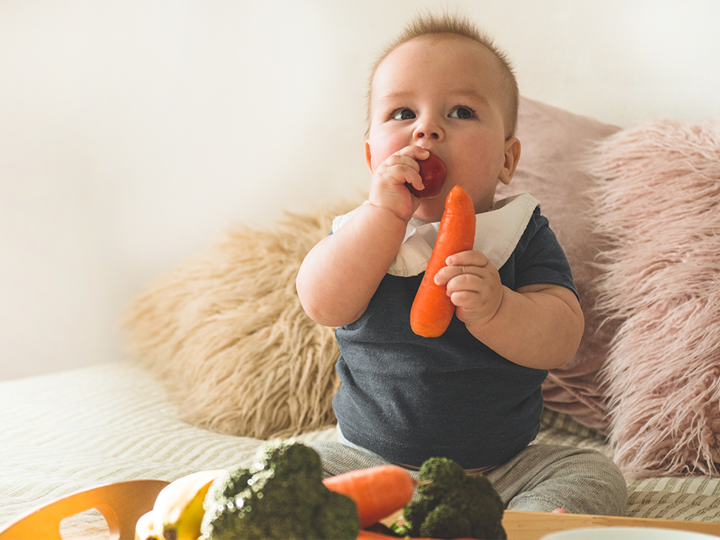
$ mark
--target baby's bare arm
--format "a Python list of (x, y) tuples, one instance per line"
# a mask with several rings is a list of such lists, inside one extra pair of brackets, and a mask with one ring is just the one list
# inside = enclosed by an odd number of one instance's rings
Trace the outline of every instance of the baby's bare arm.
[(516, 291), (504, 287), (502, 302), (494, 317), (488, 322), (468, 328), (477, 338), (504, 357), (516, 363), (527, 367), (539, 369), (550, 369), (562, 366), (571, 361), (579, 345), (584, 329), (584, 317), (576, 297), (570, 290), (562, 286), (539, 284), (522, 287)]
[(449, 257), (447, 266), (436, 275), (436, 283), (446, 285), (458, 317), (476, 338), (507, 359), (523, 366), (540, 369), (550, 369), (564, 365), (572, 359), (578, 347), (584, 328), (584, 318), (578, 301), (573, 292), (562, 286), (543, 284), (526, 286), (514, 291), (502, 285), (497, 270), (480, 251), (467, 251)]
[(367, 203), (344, 225), (334, 234), (326, 237), (313, 248), (302, 263), (296, 282), (300, 301), (307, 314), (315, 321), (326, 326), (341, 326), (351, 323), (362, 315), (374, 293), (393, 261), (405, 235), (407, 223), (390, 210)]
[(327, 326), (341, 326), (356, 321), (365, 310), (381, 281), (395, 258), (406, 233), (407, 223), (418, 206), (418, 201), (406, 187), (406, 182), (422, 186), (418, 164), (415, 158), (426, 159), (430, 153), (416, 146), (408, 146), (386, 158), (373, 172), (369, 196), (369, 204), (363, 205), (352, 218), (333, 234), (325, 238), (312, 249), (303, 262), (296, 281), (297, 290), (304, 310), (314, 321)]

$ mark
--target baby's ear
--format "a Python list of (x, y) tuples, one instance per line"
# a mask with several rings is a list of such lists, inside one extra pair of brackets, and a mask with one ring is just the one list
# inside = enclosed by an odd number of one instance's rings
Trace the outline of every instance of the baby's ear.
[(509, 184), (512, 179), (521, 155), (521, 143), (516, 137), (512, 137), (505, 141), (505, 161), (499, 177), (500, 181), (505, 184)]
[(374, 172), (372, 162), (372, 158), (369, 140), (365, 140), (365, 155), (366, 161), (371, 172), (372, 173)]

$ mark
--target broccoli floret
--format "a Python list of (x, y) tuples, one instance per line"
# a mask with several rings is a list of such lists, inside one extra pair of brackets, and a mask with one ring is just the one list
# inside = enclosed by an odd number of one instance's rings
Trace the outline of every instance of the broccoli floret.
[(427, 514), (420, 527), (420, 535), (430, 538), (470, 538), (472, 534), (472, 525), (468, 517), (464, 515), (462, 511), (447, 504), (440, 504), (436, 506)]
[(409, 535), (412, 531), (412, 524), (421, 524), (430, 511), (431, 509), (431, 501), (426, 497), (419, 497), (411, 500), (403, 509), (403, 517), (406, 523), (400, 527), (403, 529), (396, 531), (404, 535)]
[(463, 482), (466, 476), (465, 472), (458, 463), (450, 459), (444, 458), (430, 458), (423, 463), (418, 477), (420, 481), (432, 480), (432, 482), (419, 487), (418, 492), (422, 497), (432, 500), (437, 500), (455, 491)]
[(329, 539), (335, 539), (356, 538), (359, 532), (359, 519), (356, 504), (348, 497), (328, 490), (328, 497), (321, 507), (315, 515), (316, 524), (318, 532), (318, 538)]
[(319, 455), (312, 449), (294, 441), (278, 441), (264, 445), (249, 468), (240, 467), (228, 471), (212, 485), (205, 500), (205, 513), (201, 529), (206, 540), (275, 539), (321, 539), (326, 538), (355, 539), (359, 530), (359, 519), (355, 503), (348, 497), (328, 490), (322, 482), (322, 470)]
[(432, 482), (418, 487), (418, 497), (409, 503), (403, 511), (403, 516), (406, 521), (405, 533), (412, 537), (427, 537), (445, 539), (464, 537), (482, 539), (505, 539), (506, 535), (501, 522), (504, 509), (504, 505), (500, 497), (489, 481), (483, 475), (467, 475), (457, 463), (447, 458), (430, 458), (423, 463), (418, 477), (420, 481), (431, 480)]
[(259, 470), (266, 468), (272, 468), (276, 474), (285, 477), (301, 472), (313, 474), (321, 481), (323, 475), (320, 457), (315, 450), (303, 444), (286, 440), (279, 440), (264, 444), (257, 453), (253, 468)]

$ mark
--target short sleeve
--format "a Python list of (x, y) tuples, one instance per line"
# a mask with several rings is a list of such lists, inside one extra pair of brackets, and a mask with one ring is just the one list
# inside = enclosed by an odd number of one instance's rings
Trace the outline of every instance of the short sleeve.
[[(578, 293), (572, 276), (572, 272), (567, 258), (554, 233), (550, 228), (548, 219), (540, 213), (539, 206), (534, 212), (532, 217), (511, 258), (508, 262), (512, 268), (506, 268), (514, 275), (505, 275), (513, 281), (513, 290), (529, 285), (542, 284), (549, 284), (562, 286), (568, 288), (578, 297)], [(508, 264), (503, 266), (504, 271)]]

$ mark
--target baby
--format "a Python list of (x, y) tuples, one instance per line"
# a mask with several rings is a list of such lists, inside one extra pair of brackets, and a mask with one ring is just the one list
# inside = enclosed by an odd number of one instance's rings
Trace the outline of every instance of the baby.
[[(511, 182), (522, 150), (515, 133), (518, 104), (517, 82), (505, 56), (466, 19), (427, 16), (413, 21), (377, 62), (370, 83), (366, 159), (372, 175), (368, 201), (352, 213), (335, 219), (332, 232), (311, 250), (298, 273), (297, 288), (304, 310), (317, 323), (338, 328), (336, 334), (341, 353), (336, 366), (343, 383), (332, 404), (338, 420), (339, 443), (315, 443), (328, 475), (391, 462), (415, 471), (429, 456), (451, 457), (469, 472), (486, 474), (510, 509), (552, 511), (562, 508), (572, 512), (623, 515), (626, 503), (626, 483), (613, 462), (596, 452), (574, 448), (530, 444), (537, 435), (543, 406), (541, 387), (549, 369), (562, 366), (574, 358), (585, 324), (568, 262), (536, 200), (528, 194), (494, 203), (496, 185)], [(423, 338), (412, 333), (409, 312), (434, 244), (447, 193), (458, 184), (471, 196), (478, 217), (474, 249), (450, 256), (434, 280), (446, 289), (456, 313), (446, 332), (438, 338)], [(433, 152), (447, 164), (447, 180), (440, 195), (430, 198), (414, 197), (407, 185), (423, 191), (418, 162)]]

